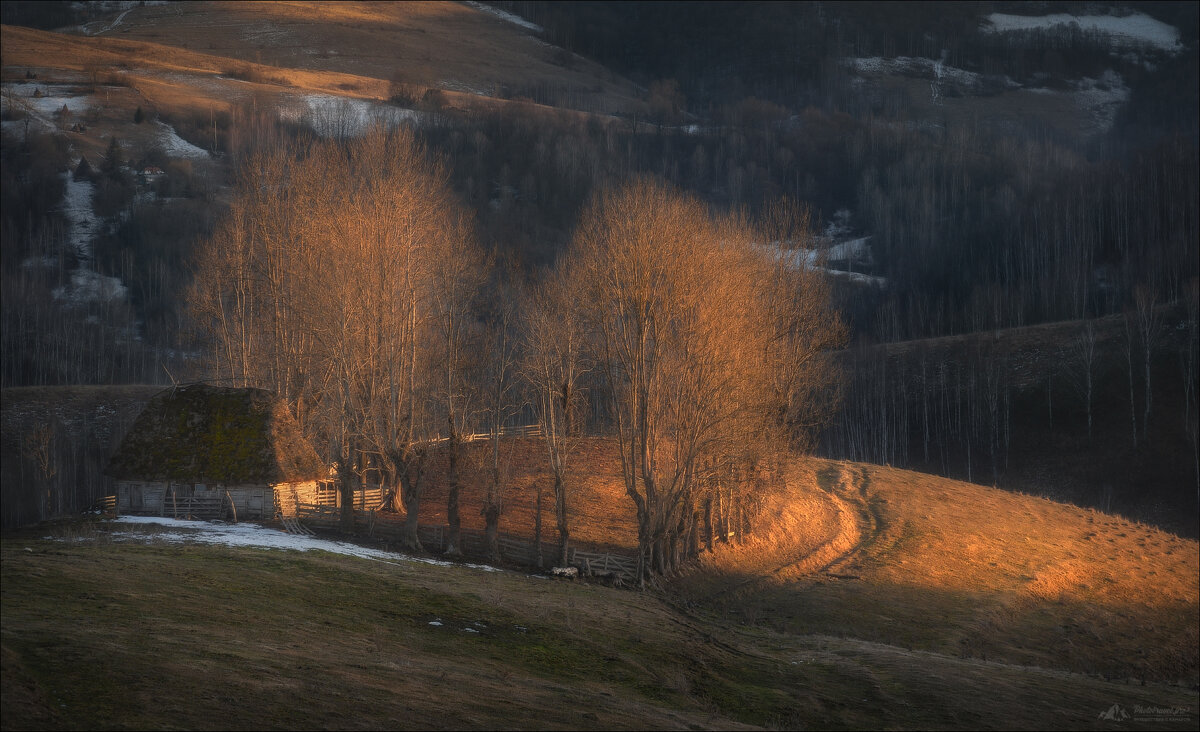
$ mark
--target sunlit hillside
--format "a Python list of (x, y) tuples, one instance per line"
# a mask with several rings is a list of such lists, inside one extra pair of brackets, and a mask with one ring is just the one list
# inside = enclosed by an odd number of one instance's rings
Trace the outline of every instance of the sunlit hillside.
[(787, 632), (847, 635), (906, 648), (1128, 679), (1155, 679), (1195, 685), (1197, 678), (1197, 629), (1200, 624), (1200, 551), (1196, 542), (1120, 518), (1038, 498), (886, 467), (809, 459), (797, 465), (790, 488), (802, 504), (822, 495), (848, 529), (839, 543), (834, 531), (813, 531), (809, 513), (796, 511), (791, 498), (779, 500), (779, 525), (745, 544), (702, 559), (696, 570), (672, 585), (693, 603)]

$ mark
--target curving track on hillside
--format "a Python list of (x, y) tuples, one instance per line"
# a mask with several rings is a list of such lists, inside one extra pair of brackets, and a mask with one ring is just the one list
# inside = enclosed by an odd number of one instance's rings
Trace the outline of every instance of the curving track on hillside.
[[(714, 567), (701, 567), (697, 573), (717, 580), (698, 592), (688, 590), (686, 578), (679, 586), (692, 602), (704, 604), (720, 601), (726, 602), (765, 583), (795, 582), (810, 577), (854, 578), (837, 571), (851, 563), (861, 549), (878, 534), (880, 522), (870, 508), (867, 495), (869, 480), (865, 469), (843, 463), (830, 463), (830, 470), (836, 470), (836, 475), (825, 474), (824, 490), (807, 492), (806, 500), (823, 503), (827, 513), (827, 520), (792, 526), (776, 535), (774, 544), (756, 553), (754, 545), (744, 552), (752, 557), (764, 556), (763, 563), (746, 562), (739, 565), (737, 572), (721, 571)], [(775, 508), (782, 515), (788, 502), (796, 500), (798, 489), (793, 476), (786, 494), (775, 498), (779, 504)], [(780, 545), (783, 537), (791, 545)]]

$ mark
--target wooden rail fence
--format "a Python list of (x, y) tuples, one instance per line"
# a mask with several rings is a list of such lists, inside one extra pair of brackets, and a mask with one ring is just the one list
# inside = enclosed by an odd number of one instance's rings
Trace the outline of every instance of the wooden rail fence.
[[(628, 582), (636, 581), (637, 559), (633, 556), (571, 548), (568, 553), (569, 564), (577, 567), (585, 574), (616, 577)], [(372, 537), (399, 541), (405, 519), (399, 514), (357, 509), (353, 510), (355, 531)], [(537, 564), (537, 547), (535, 541), (499, 531), (497, 539), (501, 556), (506, 562), (534, 568)], [(333, 506), (305, 503), (298, 503), (296, 517), (305, 523), (328, 529), (336, 529), (341, 527), (341, 509)], [(460, 531), (460, 550), (465, 557), (486, 559), (486, 531), (462, 527)], [(418, 526), (418, 538), (427, 550), (437, 553), (445, 552), (449, 526), (423, 524)], [(551, 562), (557, 547), (543, 544), (543, 558)]]
[(117, 515), (117, 501), (118, 499), (116, 495), (110, 495), (97, 499), (94, 505), (94, 509), (106, 515)]

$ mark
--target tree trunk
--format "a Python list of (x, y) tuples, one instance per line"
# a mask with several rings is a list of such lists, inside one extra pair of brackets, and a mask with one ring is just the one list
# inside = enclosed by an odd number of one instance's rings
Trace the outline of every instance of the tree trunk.
[(339, 489), (340, 517), (341, 531), (350, 534), (354, 533), (354, 498), (356, 491), (358, 477), (345, 460), (338, 462), (337, 471)]
[(535, 510), (535, 535), (534, 539), (535, 549), (536, 566), (540, 569), (544, 566), (542, 543), (542, 519), (543, 487), (539, 480), (537, 487)]
[(401, 498), (406, 514), (400, 541), (404, 550), (419, 552), (423, 551), (418, 532), (419, 522), (419, 505), (423, 487), (424, 455), (409, 456), (396, 460), (401, 487)]
[(704, 525), (705, 543), (707, 551), (711, 552), (713, 549), (713, 535), (714, 531), (713, 518), (713, 501), (711, 496), (705, 497), (704, 508)]
[(448, 482), (447, 515), (448, 527), (445, 553), (449, 556), (461, 556), (461, 520), (459, 508), (460, 488), (458, 466), (460, 447), (461, 443), (451, 423), (451, 432), (448, 442)]
[(498, 523), (501, 512), (500, 505), (490, 500), (484, 505), (483, 514), (485, 518), (485, 551), (487, 560), (491, 562), (499, 562), (501, 558), (498, 541)]
[(556, 513), (556, 524), (559, 535), (559, 566), (569, 566), (569, 527), (565, 493), (565, 485), (560, 476), (556, 475), (554, 488), (556, 503), (555, 509)]

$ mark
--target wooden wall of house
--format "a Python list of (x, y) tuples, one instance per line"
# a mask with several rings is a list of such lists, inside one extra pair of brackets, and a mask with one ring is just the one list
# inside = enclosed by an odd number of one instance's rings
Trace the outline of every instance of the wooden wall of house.
[(296, 517), (298, 504), (315, 505), (336, 505), (336, 498), (337, 492), (334, 485), (331, 481), (305, 481), (307, 482), (279, 484), (274, 487), (275, 501), (281, 514), (286, 517)]
[(245, 520), (250, 519), (261, 520), (274, 518), (277, 509), (275, 491), (271, 486), (259, 484), (225, 486), (199, 483), (183, 483), (152, 481), (117, 481), (117, 510), (119, 514), (150, 515), (178, 518), (189, 516), (206, 519)]
[[(282, 514), (287, 517), (296, 517), (297, 505), (340, 507), (341, 499), (335, 482), (330, 480), (323, 480), (303, 483), (276, 485), (276, 501)], [(386, 492), (379, 485), (366, 485), (355, 491), (353, 507), (365, 510), (378, 507)]]
[[(274, 518), (277, 512), (286, 517), (296, 517), (298, 505), (340, 507), (340, 496), (333, 481), (322, 480), (273, 485), (222, 485), (152, 481), (117, 481), (117, 509), (119, 514), (150, 515), (181, 518), (190, 516), (208, 519), (269, 520)], [(354, 507), (365, 510), (378, 507), (385, 492), (378, 486), (367, 485), (355, 492)]]

